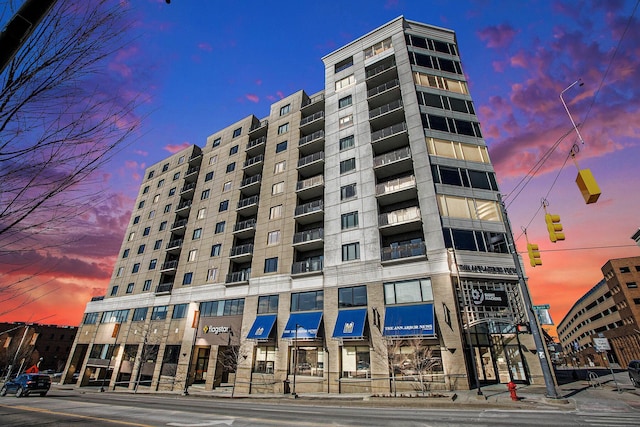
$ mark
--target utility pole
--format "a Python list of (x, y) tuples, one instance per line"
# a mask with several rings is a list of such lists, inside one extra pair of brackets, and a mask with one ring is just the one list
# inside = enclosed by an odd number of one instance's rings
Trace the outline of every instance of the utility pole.
[(544, 343), (541, 336), (537, 318), (533, 310), (532, 303), (522, 267), (517, 253), (510, 223), (507, 214), (505, 205), (500, 194), (498, 194), (498, 200), (501, 210), (505, 227), (508, 250), (512, 254), (519, 281), (520, 288), (520, 292), (524, 301), (526, 313), (529, 319), (530, 330), (533, 337), (546, 386), (546, 397), (557, 399), (559, 398), (547, 356)]

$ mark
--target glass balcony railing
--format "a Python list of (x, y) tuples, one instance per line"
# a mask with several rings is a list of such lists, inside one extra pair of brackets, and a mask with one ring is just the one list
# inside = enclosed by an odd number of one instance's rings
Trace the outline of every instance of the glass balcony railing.
[(378, 217), (379, 226), (386, 226), (398, 224), (420, 220), (421, 218), (420, 213), (420, 209), (417, 207), (410, 207), (408, 208), (402, 209), (387, 213), (381, 214)]
[(403, 105), (402, 100), (396, 100), (392, 102), (371, 110), (369, 112), (369, 118), (372, 119), (376, 117), (380, 116), (392, 111), (400, 109)]
[(248, 159), (244, 162), (243, 167), (248, 167), (254, 164), (256, 164), (262, 162), (264, 159), (264, 155), (260, 154), (261, 155), (255, 156), (253, 157)]
[(387, 261), (418, 256), (424, 256), (426, 253), (426, 247), (425, 242), (421, 241), (417, 242), (405, 244), (393, 245), (389, 247), (385, 247), (381, 249), (381, 261)]
[(245, 282), (249, 280), (250, 278), (250, 269), (245, 269), (247, 270), (244, 270), (227, 274), (225, 282), (228, 283)]
[(416, 185), (416, 181), (415, 176), (411, 175), (390, 180), (376, 185), (376, 196), (392, 193), (403, 190), (409, 188), (414, 188)]
[(243, 245), (235, 246), (231, 248), (230, 255), (231, 257), (236, 256), (238, 256), (248, 254), (252, 254), (253, 252), (254, 245), (252, 244), (245, 244)]
[(239, 222), (234, 225), (234, 230), (235, 232), (243, 230), (247, 230), (250, 229), (255, 228), (256, 223), (256, 219), (250, 219), (243, 221)]
[(307, 214), (312, 212), (321, 211), (323, 210), (323, 201), (321, 201), (323, 200), (306, 203), (305, 204), (296, 206), (295, 212), (295, 216), (297, 216)]
[(399, 79), (395, 79), (390, 81), (369, 90), (368, 90), (367, 94), (368, 98), (370, 98), (384, 92), (399, 86)]
[(240, 209), (248, 206), (253, 205), (258, 203), (259, 198), (258, 194), (250, 197), (239, 200), (238, 203), (237, 208)]
[(295, 233), (293, 239), (293, 243), (296, 244), (302, 243), (310, 241), (319, 240), (323, 239), (323, 233), (324, 229), (322, 228), (312, 230), (304, 231)]
[(247, 150), (264, 143), (266, 142), (266, 136), (265, 136), (252, 140), (250, 140), (247, 144), (246, 148)]
[(316, 257), (305, 260), (292, 263), (292, 274), (297, 274), (315, 272), (322, 271), (323, 267), (323, 257)]
[(296, 191), (299, 191), (313, 187), (319, 186), (320, 185), (324, 185), (324, 176), (322, 175), (318, 175), (301, 181), (298, 181), (296, 187)]
[(302, 167), (309, 164), (319, 161), (324, 159), (324, 153), (323, 151), (321, 152), (317, 152), (299, 159), (298, 162), (298, 167)]

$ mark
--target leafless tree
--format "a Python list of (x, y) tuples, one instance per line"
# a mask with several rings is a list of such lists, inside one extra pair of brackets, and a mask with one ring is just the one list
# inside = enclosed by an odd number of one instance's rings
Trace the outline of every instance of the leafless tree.
[[(247, 359), (248, 355), (246, 351), (244, 351), (240, 345), (232, 345), (224, 347), (218, 360), (218, 363), (221, 363), (223, 370), (229, 373), (237, 373), (237, 368), (239, 363)], [(234, 397), (235, 387), (236, 383), (237, 375), (234, 375), (234, 379), (232, 389), (231, 397)]]
[[(57, 3), (22, 46), (0, 77), (0, 238), (0, 264), (18, 266), (20, 253), (45, 250), (68, 243), (68, 233), (63, 233), (70, 221), (75, 219), (92, 204), (100, 201), (100, 177), (98, 173), (116, 154), (129, 143), (140, 121), (135, 112), (143, 99), (122, 89), (120, 76), (110, 68), (117, 53), (132, 42), (130, 10), (125, 3), (106, 0), (64, 0)], [(17, 298), (30, 292), (31, 280), (17, 279), (5, 272), (0, 274), (0, 299)], [(0, 12), (6, 15), (14, 11), (5, 6)]]
[(441, 364), (440, 358), (434, 357), (431, 346), (426, 345), (423, 339), (419, 338), (413, 338), (406, 341), (411, 350), (411, 365), (417, 376), (421, 392), (424, 395), (427, 390), (429, 383), (424, 381), (426, 376), (433, 373), (434, 369), (438, 368)]

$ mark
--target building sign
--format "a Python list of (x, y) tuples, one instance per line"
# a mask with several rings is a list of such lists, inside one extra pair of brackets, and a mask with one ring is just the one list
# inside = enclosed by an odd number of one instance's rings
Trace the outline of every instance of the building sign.
[(611, 349), (609, 342), (607, 338), (594, 338), (596, 337), (592, 338), (593, 342), (596, 352), (603, 352), (610, 351)]
[(471, 299), (473, 304), (477, 306), (504, 307), (508, 307), (508, 300), (506, 291), (490, 290), (485, 290), (476, 288), (471, 290)]
[(229, 333), (231, 329), (229, 326), (220, 326), (206, 325), (203, 327), (203, 331), (205, 334), (210, 333), (211, 333), (216, 335), (224, 333)]
[(483, 266), (485, 265), (472, 265), (462, 264), (457, 266), (460, 272), (466, 272), (477, 273), (490, 274), (517, 275), (517, 270), (513, 267)]

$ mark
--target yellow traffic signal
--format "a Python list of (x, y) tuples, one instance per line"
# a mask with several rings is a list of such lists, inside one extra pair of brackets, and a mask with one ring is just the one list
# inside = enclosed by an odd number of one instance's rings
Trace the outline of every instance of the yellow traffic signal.
[(542, 265), (542, 262), (540, 256), (539, 248), (537, 244), (535, 244), (527, 243), (527, 248), (529, 256), (531, 266), (534, 267), (538, 265)]
[(564, 229), (560, 223), (560, 215), (554, 215), (546, 213), (545, 216), (545, 222), (546, 222), (550, 240), (554, 243), (558, 240), (565, 240), (565, 235), (561, 231)]

